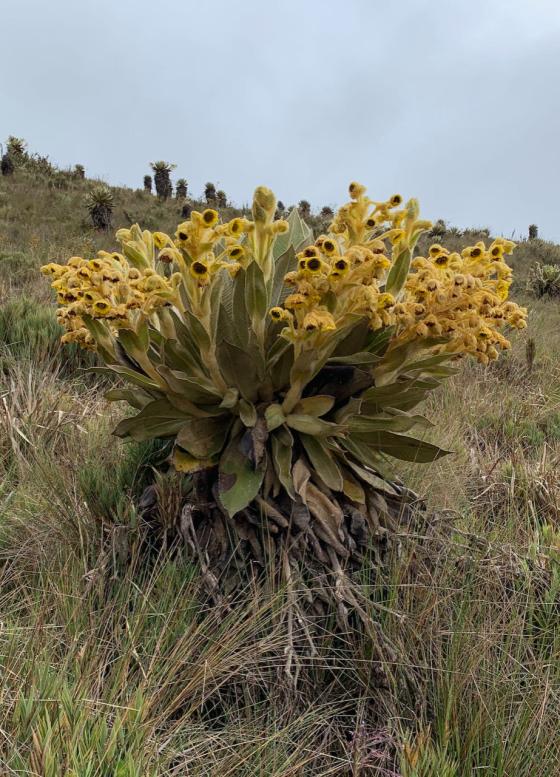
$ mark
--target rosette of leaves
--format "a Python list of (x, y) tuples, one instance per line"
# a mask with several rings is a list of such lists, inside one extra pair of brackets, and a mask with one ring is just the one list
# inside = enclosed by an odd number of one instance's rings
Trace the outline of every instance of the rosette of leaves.
[(7, 153), (11, 155), (14, 159), (22, 159), (26, 156), (27, 150), (27, 143), (23, 138), (19, 138), (15, 136), (9, 136), (7, 143)]
[(111, 222), (114, 204), (113, 196), (111, 191), (107, 186), (101, 185), (93, 188), (86, 196), (86, 206), (91, 218), (92, 225), (97, 229), (107, 231), (111, 226)]
[(173, 169), (177, 166), (161, 160), (151, 163), (151, 166), (154, 173), (154, 180), (157, 196), (161, 199), (169, 199), (172, 195), (172, 186), (170, 176)]
[(179, 178), (176, 184), (176, 199), (186, 199), (187, 195), (187, 180), (184, 178)]
[(216, 204), (217, 194), (215, 185), (211, 182), (207, 182), (205, 185), (204, 194), (205, 199), (208, 205), (212, 205)]

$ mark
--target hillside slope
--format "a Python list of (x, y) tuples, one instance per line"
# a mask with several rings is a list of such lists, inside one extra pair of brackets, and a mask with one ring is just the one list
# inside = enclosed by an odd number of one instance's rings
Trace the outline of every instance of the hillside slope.
[[(515, 338), (513, 351), (489, 369), (469, 364), (430, 400), (427, 413), (437, 421), (438, 442), (455, 453), (420, 471), (411, 465), (400, 473), (429, 505), (425, 520), (403, 530), (421, 539), (422, 553), (392, 558), (383, 581), (364, 581), (383, 629), (399, 647), (414, 677), (414, 687), (381, 689), (373, 667), (371, 638), (345, 642), (326, 631), (320, 654), (301, 667), (302, 683), (296, 692), (284, 679), (285, 645), (278, 641), (274, 625), (285, 616), (279, 591), (260, 599), (250, 591), (243, 606), (232, 611), (200, 607), (200, 570), (187, 564), (169, 529), (183, 486), (175, 476), (153, 474), (159, 451), (156, 445), (125, 445), (110, 435), (122, 409), (103, 400), (103, 381), (82, 369), (92, 364), (91, 356), (60, 345), (51, 290), (37, 270), (42, 263), (114, 247), (113, 236), (90, 228), (83, 198), (94, 182), (24, 168), (0, 179), (0, 666), (4, 686), (0, 699), (0, 774), (103, 777), (347, 775), (353, 777), (468, 777), (473, 774), (557, 777), (560, 763), (560, 633), (558, 622), (560, 594), (560, 304), (554, 299), (537, 300), (525, 294), (525, 278), (532, 262), (558, 260), (558, 247), (541, 241), (523, 241), (513, 261), (518, 277), (514, 295), (531, 307), (528, 333)], [(136, 223), (173, 232), (180, 217), (181, 204), (129, 189), (114, 188), (114, 227)], [(169, 507), (156, 534), (139, 525), (138, 500), (147, 482), (153, 482)], [(438, 239), (455, 248), (461, 236), (449, 229)]]

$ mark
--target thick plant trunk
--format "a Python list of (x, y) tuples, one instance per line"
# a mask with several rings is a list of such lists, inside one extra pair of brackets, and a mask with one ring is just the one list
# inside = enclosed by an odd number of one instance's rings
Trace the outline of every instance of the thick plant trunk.
[[(380, 687), (388, 681), (384, 667), (400, 664), (397, 650), (384, 635), (377, 616), (384, 608), (365, 593), (364, 578), (372, 585), (381, 583), (388, 554), (398, 549), (401, 533), (413, 523), (415, 512), (424, 508), (414, 493), (397, 483), (387, 483), (387, 491), (368, 487), (365, 504), (357, 505), (341, 494), (309, 484), (306, 501), (294, 501), (283, 491), (277, 499), (258, 497), (244, 510), (230, 518), (220, 505), (214, 471), (204, 471), (192, 477), (192, 489), (178, 511), (176, 530), (183, 542), (189, 559), (199, 564), (206, 592), (213, 605), (227, 609), (240, 591), (261, 585), (270, 590), (282, 590), (287, 598), (289, 615), (284, 624), (286, 644), (286, 673), (296, 682), (302, 653), (313, 654), (315, 634), (321, 631), (327, 621), (334, 622), (337, 633), (344, 634), (357, 630), (371, 637), (372, 660), (378, 667)], [(148, 486), (141, 500), (144, 519), (154, 526), (158, 523), (158, 499), (156, 486)]]
[(107, 231), (111, 226), (112, 209), (106, 206), (97, 204), (93, 207), (90, 212), (93, 226), (97, 229)]

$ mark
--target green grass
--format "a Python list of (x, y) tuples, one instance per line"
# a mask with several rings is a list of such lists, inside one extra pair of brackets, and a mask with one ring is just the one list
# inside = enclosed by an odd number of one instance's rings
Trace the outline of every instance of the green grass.
[[(528, 334), (516, 336), (514, 350), (490, 370), (468, 363), (427, 404), (440, 444), (455, 453), (425, 468), (409, 467), (399, 473), (428, 503), (425, 521), (402, 529), (402, 549), (391, 558), (384, 580), (363, 578), (383, 629), (397, 647), (412, 684), (392, 683), (390, 692), (378, 688), (371, 640), (359, 634), (335, 637), (327, 624), (315, 656), (305, 656), (297, 690), (286, 679), (281, 623), (287, 617), (286, 591), (247, 591), (232, 608), (207, 606), (200, 568), (189, 561), (176, 532), (183, 482), (163, 473), (154, 481), (165, 504), (164, 531), (157, 536), (137, 515), (138, 498), (167, 453), (157, 445), (125, 445), (110, 434), (122, 409), (103, 400), (103, 383), (82, 369), (92, 363), (88, 355), (61, 346), (48, 284), (36, 271), (43, 262), (111, 246), (111, 236), (89, 230), (82, 201), (92, 182), (47, 173), (35, 177), (23, 169), (10, 180), (0, 178), (0, 673), (0, 774), (51, 777), (273, 776), (322, 775), (425, 777), (556, 777), (560, 769), (560, 533), (560, 304), (523, 297), (524, 278), (534, 260), (554, 261), (559, 247), (526, 240), (513, 262), (521, 277), (516, 294), (531, 310)], [(115, 227), (135, 221), (172, 232), (179, 218), (177, 202), (163, 203), (139, 190), (115, 189)], [(526, 337), (534, 338), (537, 353), (532, 367), (526, 360)], [(451, 232), (442, 239), (452, 247), (459, 238)]]

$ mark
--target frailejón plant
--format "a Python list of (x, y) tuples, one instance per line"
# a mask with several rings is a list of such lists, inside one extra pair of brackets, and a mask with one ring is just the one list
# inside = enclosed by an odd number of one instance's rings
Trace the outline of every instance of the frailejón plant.
[[(221, 224), (216, 210), (195, 211), (172, 235), (133, 228), (117, 230), (120, 249), (42, 267), (57, 292), (59, 320), (66, 330), (63, 339), (96, 351), (105, 363), (104, 371), (123, 377), (130, 387), (109, 390), (108, 399), (128, 401), (136, 413), (121, 420), (114, 434), (137, 441), (165, 437), (170, 443), (169, 462), (195, 482), (188, 514), (189, 532), (213, 571), (243, 567), (229, 562), (235, 556), (267, 569), (272, 561), (286, 585), (292, 578), (292, 565), (301, 559), (314, 576), (335, 575), (338, 614), (350, 609), (366, 621), (365, 610), (345, 571), (381, 533), (395, 529), (405, 492), (387, 474), (392, 459), (429, 463), (445, 452), (411, 432), (432, 425), (413, 409), (454, 370), (452, 362), (468, 354), (485, 365), (508, 346), (507, 329), (526, 327), (526, 311), (507, 298), (512, 274), (505, 260), (515, 244), (499, 238), (487, 246), (482, 241), (455, 254), (434, 243), (425, 256), (413, 257), (418, 238), (433, 225), (420, 218), (416, 199), (404, 204), (399, 194), (384, 201), (372, 201), (361, 184), (351, 183), (350, 201), (335, 214), (328, 232), (315, 240), (295, 208), (286, 220), (274, 220), (277, 204), (272, 191), (261, 186), (255, 191), (251, 220), (239, 217)], [(324, 604), (325, 596), (309, 595), (316, 613)]]

